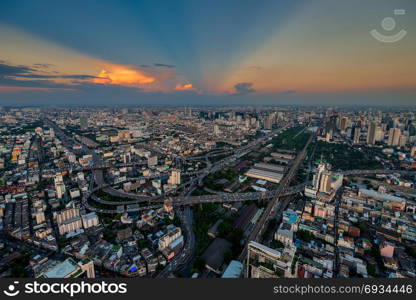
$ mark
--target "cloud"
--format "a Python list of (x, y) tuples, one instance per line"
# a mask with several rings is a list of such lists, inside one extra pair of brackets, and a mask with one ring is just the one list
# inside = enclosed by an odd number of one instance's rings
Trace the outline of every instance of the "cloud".
[(39, 68), (43, 68), (46, 69), (54, 66), (53, 64), (45, 63), (36, 63), (32, 65)]
[(2, 90), (13, 90), (33, 88), (38, 89), (65, 88), (73, 88), (73, 80), (90, 80), (96, 77), (94, 76), (81, 74), (69, 75), (59, 75), (41, 74), (39, 70), (31, 66), (19, 65), (13, 65), (3, 61), (0, 64), (0, 84), (3, 88)]
[(176, 85), (174, 89), (175, 91), (179, 91), (194, 90), (194, 88), (192, 84), (191, 83), (188, 83), (184, 84), (180, 84)]
[(73, 79), (84, 80), (98, 78), (98, 77), (90, 75), (74, 74), (76, 75), (52, 75), (34, 74), (21, 74), (16, 76), (16, 77), (23, 78), (42, 79)]
[(171, 68), (175, 68), (175, 65), (166, 64), (160, 63), (154, 63), (153, 65), (156, 67)]
[(5, 62), (6, 61), (1, 61), (0, 64), (0, 77), (13, 76), (17, 76), (30, 73), (37, 71), (36, 70), (28, 66), (18, 65), (10, 65)]
[(135, 65), (122, 65), (100, 60), (85, 60), (84, 65), (89, 67), (89, 71), (84, 74), (70, 74), (57, 71), (59, 67), (51, 64), (35, 63), (28, 65), (22, 65), (12, 64), (4, 61), (0, 62), (0, 92), (8, 91), (13, 92), (27, 90), (30, 88), (33, 90), (70, 89), (72, 91), (84, 91), (87, 89), (93, 89), (95, 90), (111, 86), (117, 90), (117, 87), (125, 87), (133, 90), (145, 92), (157, 92), (172, 93), (172, 91), (197, 91), (190, 83), (182, 84), (176, 84), (179, 82), (184, 81), (182, 77), (178, 75), (174, 68), (160, 67), (155, 67), (152, 65), (139, 66)]
[(141, 71), (136, 69), (123, 66), (114, 66), (109, 70), (103, 69), (93, 80), (94, 83), (105, 84), (111, 84), (132, 86), (136, 85), (153, 83), (156, 81), (155, 77), (150, 76), (146, 75)]
[(230, 92), (230, 94), (237, 95), (244, 95), (253, 93), (256, 91), (253, 87), (253, 83), (249, 82), (242, 82), (234, 85), (234, 90)]

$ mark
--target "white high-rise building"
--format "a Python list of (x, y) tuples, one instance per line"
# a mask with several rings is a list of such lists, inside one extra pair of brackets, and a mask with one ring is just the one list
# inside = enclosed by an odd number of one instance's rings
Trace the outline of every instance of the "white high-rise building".
[(360, 142), (361, 133), (361, 129), (359, 127), (355, 127), (354, 132), (353, 143), (355, 144), (359, 144)]
[(79, 214), (79, 209), (77, 208), (68, 208), (54, 214), (54, 217), (57, 223), (59, 232), (62, 235), (71, 232), (75, 231), (82, 228), (82, 222), (81, 218)]
[(317, 171), (313, 178), (313, 185), (315, 190), (319, 190), (321, 178), (323, 173), (326, 171), (326, 164), (322, 162), (318, 165)]
[(82, 214), (82, 219), (83, 227), (86, 229), (99, 225), (99, 221), (98, 217), (95, 212), (90, 212), (90, 213), (83, 215)]
[(180, 185), (181, 183), (181, 174), (180, 170), (174, 169), (174, 171), (173, 169), (169, 178), (169, 184), (176, 185)]

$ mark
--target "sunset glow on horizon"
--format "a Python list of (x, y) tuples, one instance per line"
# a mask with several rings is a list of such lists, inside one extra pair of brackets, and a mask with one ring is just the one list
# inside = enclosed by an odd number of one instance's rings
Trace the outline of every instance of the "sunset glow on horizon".
[[(415, 26), (415, 19), (410, 16), (400, 16), (396, 23), (410, 32), (401, 42), (393, 44), (380, 43), (368, 33), (371, 29), (380, 27), (380, 20), (393, 11), (389, 1), (366, 2), (354, 1), (347, 4), (336, 4), (327, 0), (320, 0), (313, 5), (305, 1), (267, 1), (257, 4), (247, 0), (223, 4), (220, 9), (214, 4), (190, 2), (182, 0), (173, 8), (169, 4), (158, 6), (146, 1), (140, 4), (131, 2), (103, 4), (102, 9), (111, 17), (116, 5), (118, 13), (112, 17), (120, 23), (112, 27), (92, 14), (93, 21), (86, 18), (95, 8), (86, 4), (85, 11), (78, 10), (78, 3), (73, 3), (65, 10), (67, 14), (58, 18), (50, 17), (61, 13), (61, 5), (49, 2), (29, 4), (31, 13), (20, 11), (12, 1), (4, 1), (0, 6), (0, 99), (18, 99), (20, 90), (25, 98), (30, 90), (35, 94), (43, 91), (58, 96), (61, 90), (70, 98), (70, 92), (83, 91), (91, 96), (101, 87), (121, 87), (118, 91), (123, 99), (123, 88), (127, 89), (126, 98), (135, 89), (141, 93), (161, 93), (174, 96), (176, 91), (193, 91), (196, 103), (199, 95), (222, 97), (229, 95), (250, 97), (277, 96), (287, 101), (301, 94), (305, 96), (326, 93), (345, 95), (359, 92), (366, 98), (376, 91), (416, 95), (416, 69), (413, 62), (416, 40), (410, 29)], [(416, 6), (413, 1), (396, 1), (394, 8), (401, 5), (409, 11)], [(180, 20), (169, 13), (173, 9), (183, 16)], [(233, 5), (241, 5), (241, 11), (235, 12)], [(89, 31), (83, 30), (87, 23)], [(231, 18), (236, 24), (228, 23)], [(158, 24), (160, 31), (152, 23)]]

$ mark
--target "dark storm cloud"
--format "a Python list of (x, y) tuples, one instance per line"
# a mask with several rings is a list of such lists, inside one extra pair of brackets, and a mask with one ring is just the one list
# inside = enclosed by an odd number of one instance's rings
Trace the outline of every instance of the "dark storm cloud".
[(43, 79), (77, 79), (82, 80), (98, 78), (99, 77), (88, 75), (51, 75), (33, 74), (23, 74), (17, 76), (23, 78)]
[[(0, 61), (0, 85), (6, 86), (29, 87), (52, 88), (67, 88), (71, 86), (64, 84), (51, 81), (53, 79), (61, 79), (86, 80), (96, 78), (95, 76), (80, 74), (65, 75), (61, 75), (39, 74), (37, 69), (30, 66), (20, 65), (14, 65), (8, 64), (4, 61)], [(44, 68), (48, 65), (48, 67), (53, 65), (46, 64), (36, 64), (37, 65)]]
[(0, 86), (18, 87), (27, 88), (71, 88), (71, 86), (66, 84), (58, 83), (48, 80), (20, 80), (5, 78), (0, 76)]
[(248, 94), (253, 93), (256, 91), (253, 87), (253, 83), (249, 82), (242, 82), (234, 85), (235, 95), (244, 95)]
[(0, 79), (1, 77), (10, 76), (18, 76), (22, 74), (26, 74), (31, 73), (36, 71), (36, 70), (28, 66), (18, 65), (17, 66), (6, 64), (6, 62), (2, 61), (0, 63)]
[(160, 63), (155, 63), (153, 64), (155, 67), (170, 68), (175, 68), (175, 65), (166, 64)]

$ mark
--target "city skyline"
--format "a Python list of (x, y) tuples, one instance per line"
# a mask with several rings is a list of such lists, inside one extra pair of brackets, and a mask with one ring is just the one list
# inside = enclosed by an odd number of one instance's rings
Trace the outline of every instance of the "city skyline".
[(416, 112), (414, 108), (396, 109), (313, 107), (202, 107), (22, 107), (0, 107), (0, 278), (17, 277), (40, 278), (178, 278), (391, 278), (414, 278), (416, 270)]
[(0, 292), (6, 297), (59, 295), (63, 297), (129, 295), (154, 298), (223, 297), (264, 299), (289, 296), (395, 296), (415, 295), (416, 261), (416, 28), (416, 0), (226, 0), (78, 0), (66, 1), (0, 0)]
[[(75, 2), (63, 4), (50, 1), (34, 2), (4, 1), (0, 4), (0, 106), (65, 105), (243, 105), (391, 105), (414, 105), (416, 71), (412, 63), (416, 41), (412, 33), (415, 23), (412, 13), (416, 7), (413, 1), (350, 1), (344, 4), (323, 0), (310, 4), (305, 1), (283, 1), (230, 1), (226, 3), (194, 1), (175, 1), (175, 3), (151, 1), (133, 2)], [(369, 31), (376, 29), (385, 34), (390, 33), (380, 27), (385, 17), (394, 17), (396, 24), (395, 33), (403, 28), (409, 33), (397, 43), (383, 43), (373, 38)], [(394, 9), (402, 9), (407, 13), (395, 16)]]

